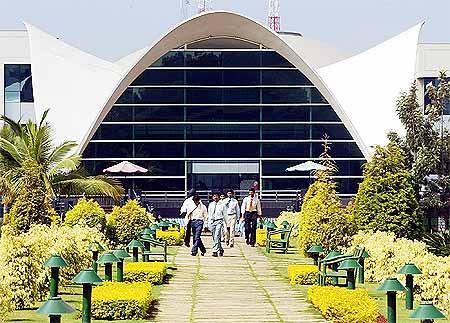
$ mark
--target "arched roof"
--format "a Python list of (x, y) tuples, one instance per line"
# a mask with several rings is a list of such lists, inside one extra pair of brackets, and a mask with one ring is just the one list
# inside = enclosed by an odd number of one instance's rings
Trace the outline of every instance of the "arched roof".
[[(366, 158), (371, 155), (356, 126), (361, 122), (358, 118), (353, 119), (355, 110), (343, 109), (337, 98), (347, 101), (348, 95), (333, 95), (339, 92), (346, 93), (344, 84), (335, 84), (340, 77), (345, 80), (355, 93), (364, 99), (380, 92), (376, 89), (363, 86), (366, 79), (353, 80), (346, 78), (339, 64), (351, 60), (351, 58), (331, 65), (328, 70), (315, 70), (318, 66), (312, 66), (302, 55), (305, 49), (284, 37), (272, 31), (265, 26), (251, 19), (238, 14), (224, 11), (214, 11), (201, 14), (179, 24), (150, 46), (128, 56), (116, 63), (107, 62), (68, 45), (28, 24), (26, 24), (30, 39), (34, 94), (37, 117), (46, 109), (50, 107), (49, 121), (55, 125), (57, 138), (61, 140), (70, 139), (79, 142), (79, 152), (84, 150), (100, 124), (117, 100), (130, 84), (149, 66), (166, 53), (187, 43), (210, 37), (235, 37), (259, 43), (280, 53), (305, 75), (318, 89), (331, 105), (347, 128)], [(394, 55), (401, 57), (403, 50), (397, 46), (386, 46), (387, 55), (392, 48), (402, 51)], [(334, 94), (323, 80), (322, 76), (327, 78), (335, 87)], [(402, 88), (392, 82), (388, 85), (398, 93)], [(405, 50), (411, 51), (411, 40), (415, 37), (407, 37), (409, 41)], [(382, 106), (376, 113), (382, 113), (391, 106)], [(368, 110), (364, 118), (370, 119), (372, 111)], [(371, 64), (371, 60), (366, 60), (364, 64)], [(413, 45), (418, 46), (417, 37)], [(373, 59), (378, 58), (368, 55)], [(402, 71), (409, 70), (405, 67)], [(410, 80), (410, 75), (405, 76)], [(364, 78), (370, 78), (369, 74)]]

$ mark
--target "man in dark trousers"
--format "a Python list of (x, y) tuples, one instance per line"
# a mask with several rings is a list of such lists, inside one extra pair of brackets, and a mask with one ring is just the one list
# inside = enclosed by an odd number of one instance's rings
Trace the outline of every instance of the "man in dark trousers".
[(258, 197), (255, 196), (255, 190), (253, 187), (249, 189), (249, 195), (246, 197), (244, 199), (241, 206), (241, 215), (242, 213), (241, 221), (245, 221), (245, 236), (247, 245), (252, 245), (250, 246), (255, 247), (256, 240), (257, 218), (262, 216), (262, 212), (261, 203)]
[[(186, 218), (186, 216), (188, 212), (192, 207), (192, 205), (196, 206), (196, 205), (193, 200), (194, 196), (198, 195), (195, 189), (191, 189), (188, 193), (187, 199), (184, 201), (180, 209), (180, 213), (181, 217)], [(190, 218), (185, 220), (185, 232), (184, 243), (186, 247), (190, 247), (191, 229), (191, 220)]]

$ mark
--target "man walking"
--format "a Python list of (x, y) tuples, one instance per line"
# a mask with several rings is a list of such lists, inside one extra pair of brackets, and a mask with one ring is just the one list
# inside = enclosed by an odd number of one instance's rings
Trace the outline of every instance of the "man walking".
[(253, 187), (249, 189), (249, 195), (244, 198), (241, 208), (241, 215), (242, 213), (241, 221), (244, 220), (245, 222), (245, 236), (247, 245), (252, 245), (250, 246), (255, 247), (256, 240), (256, 236), (257, 218), (262, 216), (261, 202), (255, 195), (255, 190)]
[(188, 212), (192, 212), (192, 211), (196, 206), (193, 200), (194, 196), (198, 196), (198, 195), (195, 189), (191, 189), (188, 193), (187, 199), (184, 201), (180, 209), (180, 215), (185, 218), (185, 232), (184, 243), (186, 247), (190, 247), (191, 227), (191, 220), (187, 218), (187, 216)]
[(238, 201), (234, 198), (234, 190), (230, 189), (227, 192), (227, 198), (224, 199), (224, 204), (226, 208), (227, 217), (226, 230), (226, 242), (232, 249), (234, 246), (235, 231), (236, 223), (237, 219), (240, 214), (240, 209)]
[(190, 220), (192, 228), (193, 242), (191, 253), (192, 256), (196, 256), (198, 252), (198, 249), (200, 249), (201, 255), (204, 256), (206, 252), (206, 249), (201, 239), (201, 234), (203, 230), (204, 223), (206, 222), (208, 214), (206, 207), (201, 201), (199, 195), (195, 195), (193, 198), (193, 201), (196, 206), (191, 212), (186, 215)]
[(224, 204), (220, 202), (220, 193), (213, 193), (213, 200), (208, 206), (208, 220), (209, 228), (212, 234), (213, 240), (212, 256), (217, 257), (218, 255), (223, 256), (224, 252), (221, 243), (221, 239), (223, 224), (227, 222), (227, 218), (226, 209)]

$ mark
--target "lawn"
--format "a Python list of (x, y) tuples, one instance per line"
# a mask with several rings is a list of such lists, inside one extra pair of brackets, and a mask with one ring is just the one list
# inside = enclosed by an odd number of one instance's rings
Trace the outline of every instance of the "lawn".
[[(61, 295), (64, 300), (77, 310), (71, 314), (65, 315), (61, 318), (63, 322), (78, 323), (81, 321), (81, 313), (82, 287), (77, 285), (65, 286), (61, 289)], [(42, 303), (36, 305), (36, 307), (31, 309), (16, 311), (11, 314), (7, 321), (8, 322), (43, 322), (47, 321), (44, 316), (36, 313), (37, 309)], [(168, 265), (169, 267), (167, 276), (169, 280), (173, 273), (173, 269), (175, 265), (175, 258), (178, 248), (179, 247), (168, 247)], [(157, 307), (157, 304), (161, 291), (166, 283), (162, 285), (154, 285), (152, 288), (152, 294), (155, 306)], [(148, 320), (120, 320), (119, 322), (127, 323), (138, 322), (148, 322)], [(104, 267), (99, 265), (99, 275), (104, 278)], [(93, 320), (93, 322), (110, 322), (112, 321), (97, 320)], [(153, 311), (149, 316), (153, 316), (157, 308), (153, 307)], [(113, 277), (116, 278), (115, 265), (114, 270)]]
[[(296, 250), (291, 248), (288, 254), (284, 254), (272, 252), (270, 254), (265, 251), (265, 248), (259, 248), (260, 252), (266, 255), (270, 261), (271, 261), (282, 277), (288, 280), (287, 265), (289, 263), (305, 263), (312, 264), (312, 259), (306, 258), (299, 254)], [(379, 309), (381, 314), (386, 315), (386, 294), (377, 290), (379, 284), (371, 283), (367, 283), (361, 286), (357, 284), (357, 287), (363, 287), (367, 289), (370, 295), (377, 300)], [(410, 323), (415, 321), (408, 319), (411, 312), (405, 308), (405, 300), (399, 296), (397, 298), (397, 323)], [(306, 298), (308, 286), (297, 285), (292, 287), (303, 293)], [(436, 322), (450, 323), (450, 320), (444, 319), (446, 320), (437, 320)], [(420, 302), (414, 302), (414, 309), (418, 306)]]

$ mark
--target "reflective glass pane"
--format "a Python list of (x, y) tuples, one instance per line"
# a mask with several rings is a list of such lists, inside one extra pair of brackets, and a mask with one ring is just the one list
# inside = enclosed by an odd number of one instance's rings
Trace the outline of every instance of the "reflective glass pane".
[(134, 121), (143, 122), (149, 121), (158, 122), (167, 122), (184, 121), (184, 111), (182, 106), (173, 106), (175, 107), (168, 106), (156, 107), (158, 106), (152, 107), (138, 106), (134, 108), (134, 112), (135, 116)]
[(296, 139), (305, 140), (310, 139), (310, 132), (311, 126), (302, 124), (298, 125), (292, 125), (281, 124), (277, 125), (262, 125), (262, 139), (276, 139), (278, 140), (283, 139)]
[(341, 194), (356, 194), (358, 190), (358, 186), (362, 179), (348, 178), (338, 178), (334, 180), (337, 184), (337, 192)]
[(20, 119), (21, 115), (21, 110), (20, 103), (17, 103), (5, 102), (5, 115), (9, 118), (13, 120), (17, 121)]
[(157, 157), (164, 158), (182, 158), (184, 155), (184, 143), (135, 143), (135, 158), (153, 158)]
[(259, 139), (259, 125), (231, 125), (216, 124), (212, 125), (186, 125), (187, 135), (187, 139), (191, 139), (195, 140), (197, 139), (220, 140), (245, 139), (249, 140), (254, 139)]
[(333, 108), (330, 106), (312, 106), (311, 109), (311, 121), (335, 121), (340, 122), (340, 120)]
[(351, 140), (353, 139), (350, 134), (346, 128), (343, 124), (314, 124), (312, 127), (312, 139), (323, 139), (325, 134), (327, 134), (331, 140)]
[(365, 163), (364, 159), (360, 161), (356, 160), (351, 160), (345, 161), (347, 160), (340, 161), (342, 160), (335, 161), (338, 168), (338, 175), (343, 176), (349, 175), (356, 176), (362, 176), (363, 166)]
[(223, 89), (223, 104), (251, 104), (260, 103), (260, 89), (256, 88), (232, 88), (228, 89)]
[(246, 107), (233, 106), (229, 107), (217, 106), (213, 106), (209, 107), (186, 107), (187, 115), (187, 121), (203, 122), (214, 121), (244, 121), (246, 122), (259, 121), (259, 107)]
[(134, 86), (147, 85), (182, 85), (184, 82), (184, 70), (156, 69), (148, 69), (141, 73), (141, 75), (130, 85)]
[(134, 139), (139, 140), (169, 140), (184, 139), (184, 125), (134, 125)]
[(101, 124), (97, 130), (93, 138), (95, 140), (129, 140), (133, 139), (133, 125), (117, 125)]
[(300, 158), (310, 158), (310, 143), (262, 143), (262, 157), (282, 157), (287, 158), (291, 157)]
[[(138, 161), (133, 161), (133, 163), (149, 170), (149, 173), (142, 174), (145, 176), (151, 175), (152, 176), (184, 176), (184, 171), (185, 161), (156, 161), (136, 160)], [(119, 159), (115, 161), (84, 161), (83, 164), (84, 165), (91, 168), (95, 174), (103, 173), (103, 170), (107, 168), (117, 164), (121, 162)]]
[(187, 157), (202, 158), (208, 157), (215, 158), (231, 158), (242, 157), (255, 158), (259, 157), (259, 144), (255, 143), (187, 143)]
[(20, 86), (21, 81), (20, 66), (19, 64), (5, 64), (4, 67), (4, 86), (6, 91), (20, 91), (21, 87)]
[(281, 104), (286, 103), (284, 104), (303, 103), (311, 103), (311, 88), (263, 88), (262, 93), (263, 103), (268, 104), (272, 104), (276, 103)]
[(132, 157), (133, 153), (133, 143), (94, 143), (90, 142), (82, 156), (85, 158), (128, 158)]
[(19, 103), (20, 101), (20, 92), (12, 92), (9, 91), (5, 92), (5, 102), (10, 102)]
[(22, 89), (20, 94), (20, 98), (21, 102), (34, 102), (33, 92), (32, 81), (32, 77), (30, 76), (24, 80), (21, 84)]
[(186, 70), (186, 85), (223, 85), (223, 70)]
[(168, 178), (166, 179), (134, 179), (133, 181), (136, 188), (145, 191), (185, 191), (185, 179), (174, 179)]
[[(331, 157), (336, 158), (364, 158), (361, 152), (356, 143), (352, 142), (339, 143), (333, 142), (335, 143), (329, 143), (330, 148), (330, 152)], [(319, 157), (323, 150), (323, 145), (320, 143), (313, 143), (312, 145), (313, 153), (312, 157)]]
[(26, 122), (29, 120), (35, 122), (36, 120), (35, 112), (34, 103), (30, 102), (22, 102), (21, 105), (21, 120), (25, 122)]
[(156, 103), (172, 104), (183, 103), (183, 96), (184, 90), (179, 88), (127, 88), (120, 98), (118, 99), (117, 103), (122, 104), (158, 104)]
[(224, 51), (222, 54), (222, 67), (257, 67), (261, 66), (261, 51), (235, 51), (237, 52), (229, 51)]
[(195, 51), (191, 52), (185, 52), (185, 61), (187, 67), (220, 67), (222, 63), (222, 52), (198, 52)]
[(262, 84), (265, 85), (313, 85), (306, 77), (304, 74), (297, 70), (285, 70), (282, 69), (278, 70), (262, 70)]
[(133, 121), (133, 111), (134, 107), (124, 106), (113, 106), (111, 110), (108, 113), (104, 120), (104, 122), (118, 122), (120, 121), (127, 122)]
[(309, 186), (309, 179), (305, 178), (306, 179), (300, 178), (286, 178), (268, 179), (264, 178), (263, 181), (263, 190), (291, 190), (306, 191)]
[(159, 59), (153, 64), (152, 63), (152, 67), (183, 67), (184, 65), (184, 57), (183, 52), (175, 51), (166, 54)]
[(265, 67), (294, 67), (294, 66), (278, 53), (273, 51), (263, 51), (262, 54), (262, 66)]
[(268, 122), (273, 121), (273, 122), (278, 121), (294, 121), (305, 122), (310, 121), (310, 106), (268, 106), (262, 108), (262, 114), (263, 120)]
[(328, 103), (317, 88), (310, 88), (311, 96), (311, 103), (322, 104), (322, 103), (324, 104)]
[(254, 85), (260, 85), (260, 70), (232, 70), (234, 69), (228, 70), (229, 69), (223, 71), (223, 75), (224, 85), (243, 85), (247, 86)]

